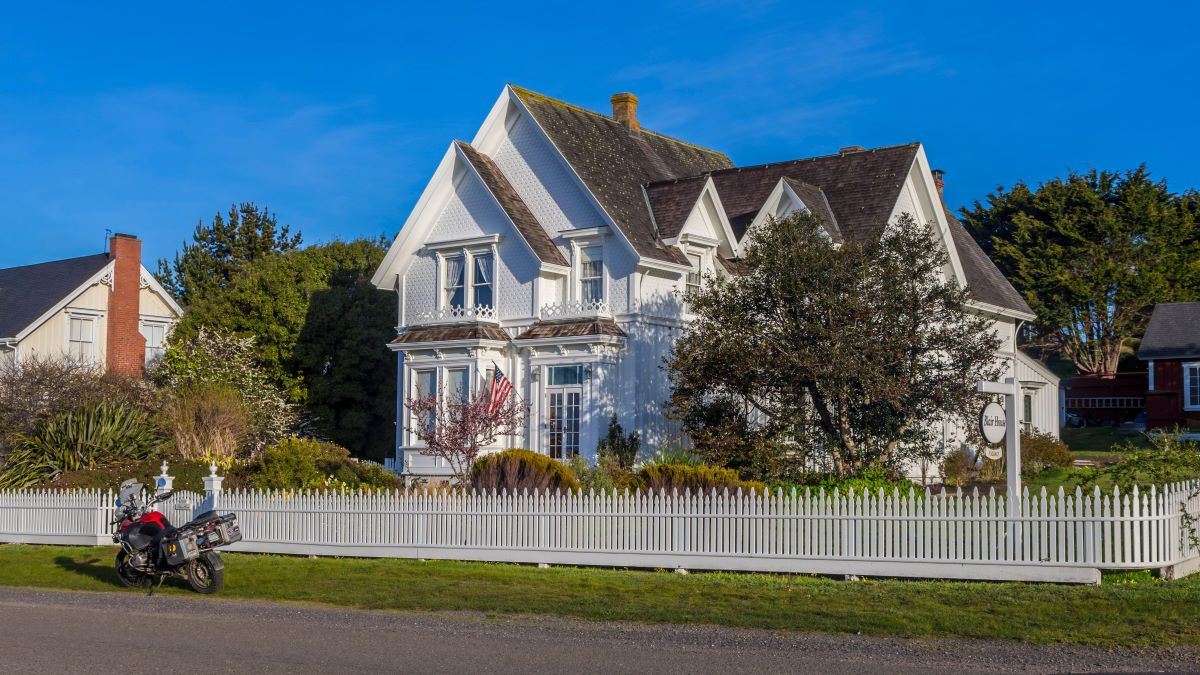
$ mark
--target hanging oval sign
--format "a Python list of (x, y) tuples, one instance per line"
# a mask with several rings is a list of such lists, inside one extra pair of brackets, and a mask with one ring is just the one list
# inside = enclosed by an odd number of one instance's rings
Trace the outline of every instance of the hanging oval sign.
[(1006, 417), (1004, 408), (996, 402), (989, 402), (982, 410), (979, 417), (981, 435), (987, 443), (995, 445), (1000, 443), (1004, 440), (1006, 432)]

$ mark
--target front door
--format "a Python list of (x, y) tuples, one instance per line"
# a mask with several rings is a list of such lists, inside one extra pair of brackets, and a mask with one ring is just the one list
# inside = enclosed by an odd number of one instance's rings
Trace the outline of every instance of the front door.
[(546, 447), (550, 457), (564, 461), (579, 454), (582, 392), (582, 370), (579, 366), (549, 367), (548, 380), (545, 397), (546, 422)]

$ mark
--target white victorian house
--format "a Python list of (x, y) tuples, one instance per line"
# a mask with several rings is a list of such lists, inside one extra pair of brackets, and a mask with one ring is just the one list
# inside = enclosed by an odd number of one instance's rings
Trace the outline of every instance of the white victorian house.
[(919, 142), (870, 150), (852, 146), (832, 155), (738, 168), (726, 155), (640, 128), (633, 94), (613, 95), (610, 117), (513, 86), (504, 89), (471, 143), (453, 141), (373, 279), (376, 286), (397, 292), (399, 336), (388, 345), (398, 354), (397, 460), (408, 476), (445, 477), (450, 469), (421, 452), (403, 401), (414, 394), (479, 392), (498, 365), (531, 408), (524, 437), (504, 440), (504, 447), (526, 447), (564, 461), (577, 453), (590, 458), (613, 413), (628, 431), (638, 430), (649, 448), (684, 441), (682, 431), (662, 414), (670, 384), (661, 363), (689, 318), (679, 294), (707, 273), (735, 275), (747, 232), (757, 222), (804, 208), (822, 215), (831, 237), (843, 241), (872, 237), (903, 213), (935, 225), (951, 261), (944, 272), (971, 290), (974, 309), (992, 318), (1004, 342), (996, 358), (1016, 367), (1026, 393), (1022, 418), (1029, 426), (1058, 433), (1058, 379), (1014, 347), (1017, 324), (1034, 318), (1031, 309), (941, 203), (940, 172), (933, 172)]

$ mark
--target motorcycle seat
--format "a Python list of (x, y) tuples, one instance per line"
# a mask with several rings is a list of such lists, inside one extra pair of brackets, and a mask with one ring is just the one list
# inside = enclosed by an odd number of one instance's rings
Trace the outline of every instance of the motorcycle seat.
[(220, 518), (215, 510), (211, 510), (200, 514), (186, 525), (185, 527), (189, 527), (202, 525)]

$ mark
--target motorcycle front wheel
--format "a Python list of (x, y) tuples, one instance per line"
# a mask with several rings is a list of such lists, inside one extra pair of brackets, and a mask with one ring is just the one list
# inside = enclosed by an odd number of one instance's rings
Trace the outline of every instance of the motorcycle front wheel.
[(187, 564), (186, 576), (189, 586), (193, 591), (203, 594), (213, 594), (223, 586), (223, 567), (215, 565), (208, 555), (202, 555)]
[(151, 583), (151, 576), (132, 567), (128, 561), (128, 553), (124, 550), (117, 553), (115, 563), (116, 570), (119, 582), (125, 587), (134, 588), (143, 588), (147, 586)]

